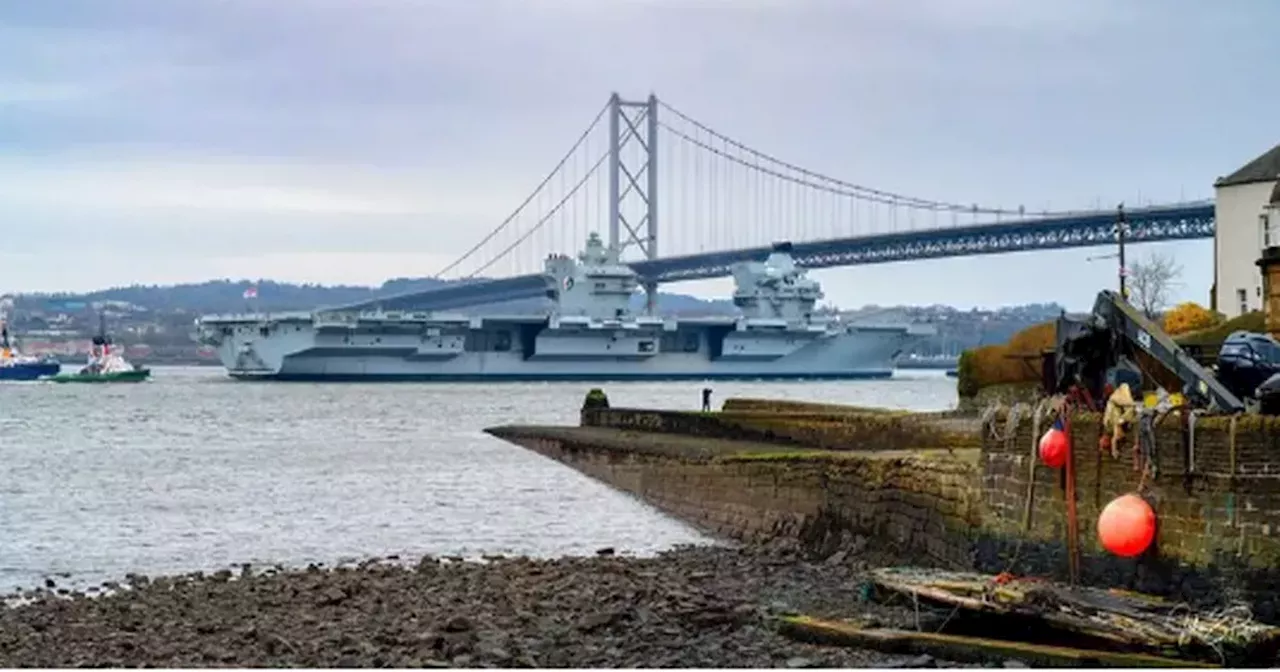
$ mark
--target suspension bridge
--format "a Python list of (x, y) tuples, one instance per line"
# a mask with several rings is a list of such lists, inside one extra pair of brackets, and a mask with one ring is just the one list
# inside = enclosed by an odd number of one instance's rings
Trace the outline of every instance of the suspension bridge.
[(1121, 225), (1128, 244), (1213, 237), (1215, 205), (1209, 200), (1129, 209), (1121, 221), (1118, 210), (1040, 211), (947, 202), (884, 191), (815, 172), (753, 148), (702, 123), (652, 95), (644, 101), (628, 101), (614, 94), (555, 166), (507, 218), (434, 277), (458, 281), (444, 288), (352, 304), (343, 309), (439, 310), (543, 296), (553, 281), (541, 271), (547, 255), (576, 253), (590, 232), (600, 232), (641, 277), (651, 297), (658, 284), (729, 276), (735, 263), (764, 259), (775, 242), (789, 241), (798, 265), (812, 269), (841, 266), (1114, 244)]

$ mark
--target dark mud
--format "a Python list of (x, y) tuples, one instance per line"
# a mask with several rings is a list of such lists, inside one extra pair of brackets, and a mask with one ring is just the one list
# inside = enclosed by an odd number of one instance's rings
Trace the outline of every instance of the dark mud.
[(493, 559), (485, 563), (424, 559), (415, 565), (369, 561), (358, 567), (259, 572), (247, 567), (238, 572), (159, 578), (133, 577), (128, 588), (99, 597), (45, 590), (31, 604), (0, 609), (0, 667), (139, 666), (186, 667), (433, 667), (803, 667), (932, 666), (937, 661), (797, 643), (778, 634), (772, 617), (790, 611), (830, 617), (872, 616), (882, 624), (911, 627), (914, 611), (868, 604), (859, 567), (837, 555), (823, 562), (809, 562), (788, 551), (684, 548), (648, 560), (611, 556), (547, 560)]

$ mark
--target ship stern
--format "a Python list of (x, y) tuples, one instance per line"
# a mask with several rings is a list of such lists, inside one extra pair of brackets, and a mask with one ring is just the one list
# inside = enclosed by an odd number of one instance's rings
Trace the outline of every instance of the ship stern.
[(238, 316), (207, 316), (197, 320), (194, 336), (197, 343), (214, 348), (220, 361), (230, 376), (239, 379), (264, 379), (279, 375), (285, 357), (289, 352), (297, 350), (296, 336), (303, 335), (300, 331), (286, 335), (274, 328), (272, 321), (264, 317)]

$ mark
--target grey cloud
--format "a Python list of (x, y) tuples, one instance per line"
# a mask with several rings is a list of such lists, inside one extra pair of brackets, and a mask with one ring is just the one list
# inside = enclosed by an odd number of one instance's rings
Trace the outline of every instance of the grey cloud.
[[(263, 252), (363, 247), (460, 252), (509, 211), (574, 138), (612, 89), (637, 98), (653, 91), (681, 109), (761, 149), (850, 180), (927, 197), (1008, 205), (1071, 207), (1133, 198), (1140, 188), (1150, 197), (1203, 196), (1213, 177), (1275, 138), (1261, 111), (1275, 106), (1256, 71), (1273, 51), (1274, 4), (1258, 1), (1231, 15), (1182, 0), (1031, 2), (1019, 0), (815, 0), (811, 2), (544, 1), (240, 0), (62, 0), (56, 3), (7, 3), (0, 11), (0, 86), (0, 139), (14, 157), (35, 156), (80, 166), (85, 156), (142, 155), (162, 173), (204, 156), (231, 157), (231, 174), (254, 162), (281, 160), (344, 167), (312, 185), (342, 197), (365, 167), (397, 168), (421, 174), (422, 190), (468, 191), (449, 203), (420, 203), (418, 214), (390, 217), (140, 210), (92, 217), (93, 203), (64, 207), (0, 200), (0, 218), (41, 224), (24, 228), (19, 242), (30, 246), (110, 225), (120, 249), (170, 249), (219, 251), (249, 245), (244, 239), (220, 240), (222, 231), (255, 230)], [(1230, 129), (1214, 130), (1224, 109), (1240, 111)], [(434, 214), (466, 202), (467, 219)], [(403, 182), (387, 189), (398, 199), (416, 190)]]

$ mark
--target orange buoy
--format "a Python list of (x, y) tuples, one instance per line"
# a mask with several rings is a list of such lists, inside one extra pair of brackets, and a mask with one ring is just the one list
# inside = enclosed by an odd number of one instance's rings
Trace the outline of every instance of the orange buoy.
[(1135, 494), (1127, 494), (1112, 501), (1104, 508), (1099, 517), (1097, 528), (1099, 540), (1106, 550), (1120, 557), (1135, 557), (1145, 552), (1154, 540), (1156, 531), (1156, 515), (1151, 506), (1141, 497)]
[(1039, 443), (1039, 456), (1043, 463), (1052, 468), (1061, 468), (1066, 462), (1068, 451), (1068, 441), (1064, 431), (1055, 427), (1048, 430), (1042, 437)]

